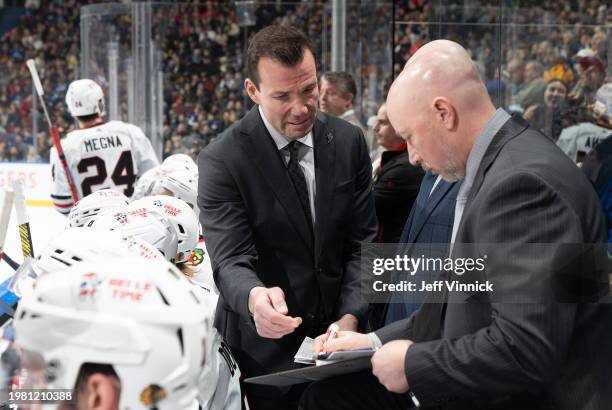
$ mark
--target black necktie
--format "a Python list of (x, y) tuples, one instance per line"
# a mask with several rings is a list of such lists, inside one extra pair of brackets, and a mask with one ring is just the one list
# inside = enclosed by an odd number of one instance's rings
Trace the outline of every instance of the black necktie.
[(298, 151), (301, 143), (297, 141), (291, 141), (286, 147), (290, 154), (290, 159), (288, 165), (287, 165), (289, 173), (308, 223), (312, 230), (312, 219), (309, 196), (305, 177), (299, 165)]

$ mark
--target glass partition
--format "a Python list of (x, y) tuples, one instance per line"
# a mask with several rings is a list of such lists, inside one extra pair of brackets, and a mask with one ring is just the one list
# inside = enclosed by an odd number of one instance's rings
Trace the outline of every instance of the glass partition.
[(547, 1), (541, 2), (489, 2), (485, 5), (470, 1), (459, 2), (441, 1), (434, 2), (413, 1), (395, 3), (394, 49), (394, 73), (398, 73), (411, 55), (422, 45), (434, 39), (449, 39), (459, 42), (470, 52), (493, 101), (497, 106), (522, 115), (545, 134), (565, 148), (565, 143), (575, 146), (568, 153), (576, 162), (582, 162), (586, 153), (594, 147), (594, 140), (585, 144), (576, 141), (576, 133), (582, 134), (573, 127), (588, 123), (601, 128), (587, 127), (587, 134), (598, 134), (597, 140), (609, 135), (610, 118), (603, 115), (610, 107), (603, 92), (598, 105), (596, 95), (609, 78), (610, 69), (609, 56), (612, 51), (611, 18), (604, 1), (576, 4)]
[[(63, 135), (75, 126), (63, 102), (68, 82), (80, 77), (92, 77), (102, 85), (107, 99), (108, 118), (132, 122), (142, 127), (153, 142), (160, 158), (177, 151), (194, 155), (220, 132), (243, 115), (251, 103), (243, 91), (246, 46), (251, 35), (269, 23), (291, 24), (303, 30), (315, 44), (319, 73), (331, 70), (332, 34), (332, 1), (248, 1), (190, 3), (166, 2), (99, 3), (72, 7), (44, 2), (37, 8), (28, 9), (20, 21), (3, 36), (0, 45), (0, 157), (2, 161), (47, 161), (50, 139), (25, 66), (25, 59), (36, 58), (46, 92), (46, 100), (53, 120)], [(354, 75), (357, 85), (356, 111), (364, 124), (376, 112), (393, 77), (420, 45), (437, 38), (448, 38), (461, 42), (470, 52), (496, 105), (524, 115), (551, 137), (565, 141), (561, 134), (572, 126), (588, 123), (601, 127), (608, 117), (592, 118), (595, 113), (609, 112), (605, 91), (597, 98), (597, 92), (609, 78), (609, 57), (612, 53), (611, 18), (603, 1), (558, 4), (552, 1), (436, 1), (414, 0), (403, 2), (346, 0), (345, 70)], [(593, 146), (593, 141), (581, 136), (569, 132), (570, 144), (580, 145), (580, 155)], [(73, 30), (80, 23), (80, 38)], [(558, 80), (546, 94), (550, 81)]]

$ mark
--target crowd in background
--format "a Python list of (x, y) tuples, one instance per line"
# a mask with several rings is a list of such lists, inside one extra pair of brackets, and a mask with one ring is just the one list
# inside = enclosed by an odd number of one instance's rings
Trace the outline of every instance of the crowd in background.
[(491, 2), (469, 1), (444, 7), (438, 7), (422, 0), (413, 0), (396, 9), (396, 21), (394, 59), (394, 70), (396, 74), (417, 49), (432, 39), (445, 38), (458, 42), (468, 49), (495, 104), (522, 115), (534, 126), (556, 141), (564, 129), (582, 123), (591, 122), (610, 129), (610, 124), (596, 112), (596, 93), (606, 82), (608, 74), (612, 17), (609, 2), (596, 0), (558, 3), (551, 1), (528, 1), (514, 2), (503, 10)]
[[(519, 112), (533, 122), (541, 122), (543, 130), (556, 138), (563, 128), (590, 118), (595, 91), (604, 83), (608, 66), (609, 33), (612, 17), (607, 2), (601, 0), (568, 2), (561, 7), (554, 1), (522, 1), (519, 8), (509, 5), (502, 9), (494, 2), (466, 1), (440, 7), (424, 0), (412, 0), (405, 2), (395, 2), (394, 11), (389, 7), (351, 4), (348, 11), (347, 70), (352, 71), (358, 85), (357, 110), (364, 123), (384, 98), (384, 87), (391, 82), (385, 63), (391, 61), (396, 74), (415, 50), (431, 39), (443, 37), (457, 41), (469, 49), (495, 102), (500, 106)], [(169, 9), (159, 17), (165, 22), (160, 38), (163, 52), (161, 64), (164, 75), (164, 157), (174, 153), (184, 153), (194, 156), (219, 133), (242, 116), (251, 105), (243, 90), (244, 66), (243, 56), (249, 36), (265, 25), (276, 23), (296, 25), (313, 40), (318, 56), (318, 69), (329, 65), (330, 49), (331, 13), (322, 0), (305, 3), (261, 3), (255, 10), (255, 25), (241, 28), (234, 3), (208, 1)], [(27, 1), (19, 22), (0, 39), (0, 161), (48, 162), (50, 138), (42, 115), (38, 115), (37, 134), (33, 136), (32, 111), (33, 100), (31, 80), (24, 61), (35, 57), (43, 82), (50, 115), (62, 135), (74, 127), (63, 100), (67, 85), (79, 76), (79, 6), (89, 2), (72, 0), (52, 2)], [(565, 91), (563, 108), (546, 104), (544, 93), (551, 79), (560, 80)], [(386, 47), (391, 38), (394, 32), (393, 49)], [(589, 68), (595, 78), (585, 78)]]

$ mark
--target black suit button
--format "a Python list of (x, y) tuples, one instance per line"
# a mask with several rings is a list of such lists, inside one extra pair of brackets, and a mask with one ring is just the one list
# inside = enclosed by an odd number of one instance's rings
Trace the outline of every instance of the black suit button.
[(307, 313), (306, 316), (307, 319), (309, 320), (313, 320), (315, 319), (315, 315), (311, 313)]
[(316, 269), (316, 274), (319, 275), (321, 275), (323, 273), (323, 269), (319, 268)]

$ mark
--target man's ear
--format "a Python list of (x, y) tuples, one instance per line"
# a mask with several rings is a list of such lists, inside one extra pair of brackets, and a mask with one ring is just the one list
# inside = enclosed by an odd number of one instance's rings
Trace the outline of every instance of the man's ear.
[(119, 381), (114, 377), (102, 374), (103, 373), (93, 373), (88, 379), (86, 383), (85, 390), (86, 410), (115, 410), (119, 408), (120, 390), (121, 389)]
[(432, 104), (435, 114), (435, 118), (440, 121), (443, 126), (449, 131), (454, 131), (457, 126), (457, 117), (455, 109), (445, 97), (438, 97), (433, 100)]
[(260, 104), (259, 91), (257, 87), (253, 81), (251, 79), (247, 78), (244, 83), (245, 89), (247, 92), (252, 101), (257, 104)]
[(346, 109), (348, 110), (352, 109), (354, 105), (355, 97), (353, 94), (349, 93), (348, 96), (348, 100)]

